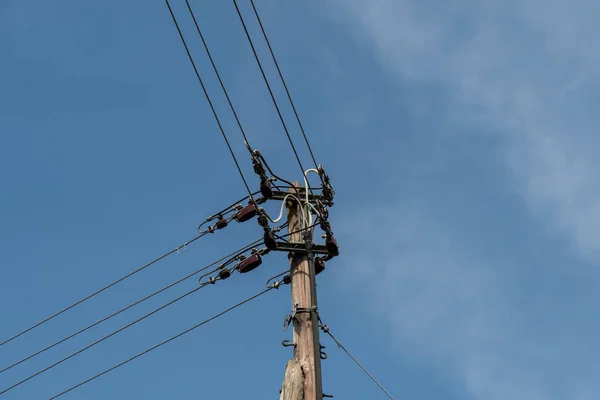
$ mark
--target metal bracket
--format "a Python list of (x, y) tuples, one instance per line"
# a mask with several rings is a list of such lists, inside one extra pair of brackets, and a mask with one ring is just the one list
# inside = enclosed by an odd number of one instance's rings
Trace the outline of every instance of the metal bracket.
[[(280, 251), (291, 252), (299, 254), (306, 254), (306, 244), (304, 243), (279, 242), (277, 241), (277, 246), (275, 250)], [(320, 254), (329, 255), (329, 251), (327, 249), (325, 245), (313, 244), (312, 247), (312, 252), (316, 254)]]
[[(310, 193), (308, 195), (308, 201), (313, 204), (320, 202), (325, 205), (330, 206), (334, 205), (332, 201), (325, 198), (324, 196)], [(293, 194), (296, 192), (288, 192), (273, 190), (272, 193), (271, 200), (276, 200), (283, 201), (287, 195), (291, 193)], [(297, 187), (298, 191), (302, 198), (305, 198), (306, 194), (305, 188)]]
[(295, 313), (308, 313), (317, 312), (317, 307), (315, 306), (308, 308), (303, 308), (297, 307)]
[(288, 314), (284, 320), (284, 330), (285, 332), (288, 328), (291, 322), (296, 319), (296, 314), (303, 313), (307, 313), (318, 312), (318, 311), (317, 307), (305, 308), (297, 307), (299, 306), (295, 303), (290, 314)]
[(288, 340), (283, 340), (282, 343), (283, 346), (286, 347), (294, 347), (294, 348), (296, 347), (296, 343), (290, 343), (290, 341)]
[(284, 331), (287, 331), (287, 329), (289, 326), (291, 322), (294, 317), (292, 314), (290, 314), (285, 318), (284, 323)]
[(284, 321), (284, 331), (286, 331), (290, 324), (295, 318), (295, 317), (297, 310), (297, 304), (296, 302), (293, 306), (292, 311), (291, 313), (287, 315)]

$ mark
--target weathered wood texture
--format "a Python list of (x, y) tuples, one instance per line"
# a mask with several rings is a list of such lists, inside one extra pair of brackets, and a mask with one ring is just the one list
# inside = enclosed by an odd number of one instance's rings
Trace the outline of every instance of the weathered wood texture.
[[(322, 400), (322, 390), (319, 335), (317, 313), (301, 312), (296, 314), (293, 323), (293, 338), (296, 345), (294, 352), (294, 358), (300, 362), (304, 378), (304, 400)], [(314, 265), (314, 258), (303, 254), (294, 256), (291, 260), (291, 273), (292, 307), (296, 304), (298, 308), (308, 310), (317, 306), (316, 287)], [(301, 209), (297, 202), (290, 202), (288, 206), (288, 232), (294, 232), (301, 229)], [(296, 233), (290, 236), (290, 242), (304, 243), (303, 233)]]
[(304, 400), (304, 379), (302, 369), (299, 361), (297, 360), (293, 359), (287, 362), (285, 373), (284, 381), (281, 392), (280, 400)]

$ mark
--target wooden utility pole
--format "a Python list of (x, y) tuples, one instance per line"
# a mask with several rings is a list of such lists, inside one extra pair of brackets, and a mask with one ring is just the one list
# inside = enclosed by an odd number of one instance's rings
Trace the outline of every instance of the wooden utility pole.
[[(312, 228), (309, 230), (292, 234), (289, 238), (290, 242), (297, 243), (305, 243), (306, 252), (302, 253), (292, 254), (291, 261), (292, 318), (293, 324), (294, 358), (287, 363), (285, 379), (281, 394), (281, 400), (322, 400), (322, 384), (319, 333), (317, 313), (317, 300), (314, 261), (314, 254), (312, 250), (313, 240)], [(302, 207), (297, 201), (288, 201), (287, 205), (288, 213), (288, 232), (295, 232), (302, 229)], [(293, 184), (301, 190), (300, 185), (296, 182)], [(293, 189), (289, 190), (294, 193)]]

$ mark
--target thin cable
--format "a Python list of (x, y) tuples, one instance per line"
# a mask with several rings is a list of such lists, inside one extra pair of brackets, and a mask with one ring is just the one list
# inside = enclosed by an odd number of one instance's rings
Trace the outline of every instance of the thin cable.
[(271, 45), (267, 35), (256, 7), (253, 0), (251, 0), (251, 4), (269, 50), (277, 70), (290, 103), (304, 138), (312, 159), (316, 169), (318, 166), (313, 152), (304, 129), (289, 90), (286, 83)]
[[(259, 157), (264, 165), (272, 176), (276, 179), (285, 183), (289, 185), (289, 189), (291, 189), (295, 191), (298, 197), (300, 197), (300, 193), (298, 189), (293, 183), (286, 180), (280, 177), (275, 174), (274, 173), (268, 164), (265, 158), (260, 153)], [(312, 190), (311, 188), (311, 193), (313, 193)]]
[(92, 343), (62, 359), (39, 371), (9, 387), (0, 392), (1, 395), (15, 388), (37, 376), (55, 367), (81, 353), (111, 337), (136, 324), (156, 313), (171, 305), (196, 292), (210, 284), (210, 282), (205, 282), (204, 284), (189, 291), (145, 315)]
[(312, 224), (312, 216), (310, 211), (311, 207), (320, 218), (322, 216), (321, 215), (319, 211), (309, 202), (309, 195), (308, 193), (310, 188), (308, 180), (307, 175), (311, 172), (317, 173), (320, 177), (319, 171), (316, 169), (308, 169), (308, 170), (304, 172), (303, 177), (304, 178), (306, 198), (305, 203), (303, 206), (306, 205), (306, 214), (308, 214), (308, 225)]
[[(289, 197), (294, 198), (299, 204), (304, 205), (300, 199), (294, 195), (292, 194), (288, 194), (283, 198), (282, 203), (279, 215), (276, 219), (272, 219), (267, 213), (267, 216), (271, 222), (276, 223), (280, 221), (282, 219), (283, 215), (283, 211), (286, 205), (286, 202)], [(306, 224), (306, 226), (310, 225), (309, 218), (306, 217), (304, 210), (303, 209), (302, 216), (303, 220)]]
[(60, 393), (50, 398), (49, 400), (53, 400), (71, 391), (96, 379), (140, 357), (174, 340), (192, 331), (205, 324), (214, 320), (238, 307), (255, 299), (263, 295), (273, 288), (268, 288), (253, 296), (234, 305), (210, 318), (209, 318), (178, 334), (154, 346), (149, 348), (122, 362), (112, 367), (107, 369), (96, 375), (71, 387)]
[(213, 262), (178, 280), (129, 305), (111, 314), (60, 340), (6, 367), (0, 371), (1, 374), (28, 360), (35, 357), (76, 336), (110, 319), (135, 306), (159, 294), (184, 281), (206, 270), (222, 261), (242, 253), (244, 253), (262, 241), (262, 238), (255, 241)]
[[(79, 331), (64, 338), (57, 342), (11, 365), (1, 370), (0, 369), (0, 374), (38, 355), (74, 337), (127, 310), (184, 281), (224, 260), (231, 258), (234, 260), (237, 255), (242, 254), (251, 249), (264, 240), (261, 238), (236, 250), (209, 264), (168, 285), (141, 299), (106, 317), (84, 328)], [(297, 230), (299, 231), (289, 233), (282, 236), (283, 238), (299, 232), (303, 230)], [(216, 270), (209, 272), (209, 274), (217, 271)], [(279, 227), (283, 228), (286, 224)], [(206, 277), (205, 273), (202, 277)], [(221, 268), (220, 266), (217, 270)]]
[(311, 172), (315, 173), (320, 176), (320, 174), (318, 170), (317, 169), (313, 169), (311, 168), (304, 172), (303, 176), (306, 188), (306, 199), (307, 203), (309, 199), (308, 195), (308, 192), (310, 188), (308, 181), (308, 174)]
[(190, 61), (207, 100), (220, 130), (240, 175), (249, 194), (250, 199), (254, 202), (254, 198), (240, 166), (234, 153), (217, 113), (195, 63), (183, 34), (172, 9), (169, 0), (164, 0), (168, 8), (181, 40), (185, 48), (187, 54)]
[(248, 146), (250, 146), (249, 141), (244, 130), (230, 98), (223, 82), (213, 59), (206, 41), (197, 21), (196, 17), (189, 0), (185, 0), (187, 7), (195, 25), (197, 31), (200, 37), (204, 47), (207, 55), (210, 61), (222, 89), (229, 104), (231, 111), (232, 111), (238, 126)]
[(327, 325), (322, 324), (322, 322), (319, 317), (319, 321), (321, 322), (321, 329), (332, 338), (339, 348), (340, 348), (360, 367), (378, 387), (392, 400), (395, 400), (392, 396), (377, 380), (372, 374), (368, 372), (364, 366), (340, 343), (333, 335)]
[(297, 151), (284, 120), (278, 105), (263, 68), (246, 25), (243, 17), (236, 0), (233, 0), (237, 13), (239, 17), (257, 63), (266, 85), (280, 120), (282, 124), (288, 139), (298, 163), (303, 173), (305, 170), (301, 162)]
[(124, 276), (76, 302), (39, 322), (0, 343), (0, 347), (19, 337), (24, 334), (62, 314), (67, 311), (88, 300), (121, 282), (143, 270), (157, 262), (177, 252), (188, 245), (203, 237), (207, 233), (202, 233), (190, 240), (139, 268)]

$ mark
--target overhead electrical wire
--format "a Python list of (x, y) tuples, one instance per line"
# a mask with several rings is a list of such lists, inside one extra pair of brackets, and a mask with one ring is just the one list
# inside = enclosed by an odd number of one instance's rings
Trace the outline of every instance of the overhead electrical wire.
[(314, 164), (317, 169), (318, 165), (311, 146), (308, 139), (296, 108), (285, 80), (282, 73), (278, 62), (271, 45), (254, 2), (254, 0), (251, 0), (251, 4), (266, 43), (277, 70), (279, 76), (281, 80), (289, 101), (299, 126), (305, 141)]
[(141, 303), (159, 294), (184, 281), (233, 256), (240, 254), (242, 254), (251, 249), (263, 240), (259, 239), (209, 264), (191, 273), (152, 293), (117, 311), (103, 318), (56, 342), (0, 370), (0, 374), (1, 374), (49, 350), (66, 341), (71, 339), (108, 320)]
[[(289, 186), (286, 188), (294, 190), (299, 197), (301, 195), (300, 194), (297, 187), (291, 182), (280, 177), (276, 175), (270, 167), (263, 155), (259, 153), (257, 156), (265, 167), (266, 167), (270, 174), (276, 179), (287, 184)], [(311, 194), (312, 192), (312, 187), (311, 189)]]
[(323, 323), (319, 317), (319, 319), (321, 330), (331, 337), (331, 338), (337, 345), (340, 348), (353, 360), (372, 381), (390, 398), (388, 399), (395, 400), (392, 396), (374, 376), (354, 357), (335, 337), (331, 332), (329, 327)]
[(148, 313), (132, 322), (129, 323), (107, 335), (99, 339), (84, 347), (37, 372), (1, 391), (0, 394), (1, 395), (15, 388), (49, 370), (55, 367), (102, 342), (109, 338), (142, 321), (158, 312), (175, 303), (196, 292), (212, 283), (210, 282), (204, 282), (203, 284), (191, 290)]
[(146, 264), (98, 290), (74, 303), (68, 306), (39, 322), (3, 341), (0, 344), (2, 346), (21, 336), (26, 333), (55, 318), (69, 310), (79, 305), (103, 292), (121, 282), (140, 272), (159, 261), (177, 252), (183, 248), (199, 239), (207, 234), (207, 232), (203, 232), (192, 239)]
[(274, 289), (274, 287), (270, 287), (246, 299), (207, 319), (168, 339), (139, 353), (134, 356), (127, 359), (122, 362), (99, 373), (86, 380), (79, 383), (50, 398), (49, 400), (53, 400), (66, 394), (120, 367), (154, 350), (208, 323), (237, 308), (244, 304), (249, 302), (257, 298)]
[[(1, 370), (2, 373), (66, 341), (135, 306), (234, 255), (242, 253), (261, 242), (258, 240), (190, 274), (111, 314), (43, 349)], [(109, 334), (1, 391), (1, 395), (13, 389), (132, 326), (207, 286), (220, 278), (206, 282)], [(246, 299), (170, 338), (138, 354), (54, 396), (50, 400), (55, 399), (110, 372), (164, 345), (233, 310), (238, 307), (259, 297), (279, 286), (269, 286), (266, 290)], [(257, 193), (252, 193), (206, 88), (169, 1), (165, 1), (181, 40), (219, 128), (249, 195), (250, 200), (254, 203), (254, 197)], [(187, 242), (76, 302), (0, 343), (2, 346), (88, 300), (190, 244), (210, 232), (206, 230)], [(272, 100), (300, 168), (305, 171), (278, 105), (239, 8), (236, 0), (234, 0), (235, 7)], [(290, 94), (253, 0), (251, 0), (252, 6), (295, 115), (316, 168), (318, 168), (315, 157)], [(189, 0), (185, 0), (207, 54), (245, 141), (249, 143), (248, 139), (219, 73), (193, 11)], [(333, 337), (328, 328), (324, 326), (331, 337), (374, 381), (391, 398), (389, 394), (361, 364)], [(295, 232), (289, 233), (285, 236), (311, 228), (312, 221), (309, 214), (309, 219), (305, 221), (305, 227)], [(306, 199), (308, 206), (308, 191), (312, 191), (306, 179), (305, 172)], [(281, 212), (279, 217), (275, 222), (279, 221), (282, 216)]]
[[(189, 0), (185, 0), (189, 13), (193, 20), (197, 32), (203, 44), (203, 46), (215, 73), (232, 112), (250, 153), (254, 155), (251, 145), (230, 97), (215, 63), (204, 35), (201, 29), (192, 6)], [(272, 175), (277, 179), (293, 187), (291, 183), (273, 174), (273, 171), (267, 167)], [(298, 156), (293, 143), (290, 142), (297, 158)], [(312, 156), (312, 150), (307, 140), (307, 144)], [(291, 141), (291, 139), (288, 132), (288, 139)], [(282, 190), (276, 185), (274, 186), (280, 190)], [(302, 165), (300, 162), (299, 164), (302, 169)], [(261, 157), (264, 163), (264, 157)], [(315, 168), (317, 166), (315, 160)], [(267, 86), (270, 88), (267, 81)], [(284, 128), (287, 130), (284, 123)]]
[[(250, 200), (254, 201), (254, 196), (248, 184), (205, 86), (169, 1), (165, 0), (166, 4), (196, 75), (206, 97), (215, 119), (249, 195)], [(0, 395), (9, 391), (109, 338), (207, 286), (215, 281), (210, 282), (204, 282), (198, 287), (176, 298), (147, 314), (109, 334), (32, 375), (1, 391)], [(7, 343), (86, 301), (139, 272), (153, 264), (176, 252), (205, 235), (207, 231), (169, 252), (69, 306), (23, 331), (0, 343), (0, 347)], [(205, 270), (226, 258), (241, 251), (241, 249), (175, 282), (98, 321), (75, 333), (3, 369), (0, 373), (4, 372), (44, 352), (65, 341), (78, 335), (144, 301)], [(156, 345), (93, 377), (70, 388), (51, 398), (54, 399), (63, 395), (179, 337), (264, 294), (274, 287), (269, 288), (247, 299), (171, 338)], [(291, 137), (263, 68), (239, 8), (236, 0), (234, 0), (235, 7), (270, 95), (300, 168), (304, 171), (299, 155)], [(248, 139), (218, 71), (190, 4), (189, 0), (185, 0), (188, 8), (214, 70), (246, 143), (249, 143)], [(252, 6), (289, 99), (315, 166), (318, 168), (315, 157), (280, 69), (256, 8), (254, 2), (251, 0)], [(360, 365), (352, 355), (328, 332), (334, 341), (347, 352), (350, 357)], [(309, 187), (305, 174), (306, 193), (307, 201)], [(385, 391), (373, 377), (361, 366), (365, 372)], [(253, 246), (260, 241), (256, 241), (247, 247)], [(310, 227), (306, 227), (300, 230), (305, 230)]]
[(283, 127), (289, 142), (291, 146), (299, 166), (304, 173), (304, 169), (305, 170), (303, 166), (286, 124), (278, 105), (264, 70), (262, 64), (258, 55), (242, 14), (237, 3), (237, 0), (233, 0), (237, 13), (241, 22), (247, 38), (250, 45), (256, 61), (258, 65), (264, 81), (266, 85), (273, 103)]
[(218, 116), (218, 115), (206, 88), (203, 80), (201, 77), (198, 69), (182, 32), (169, 0), (165, 0), (168, 9), (179, 35), (188, 57), (207, 100), (217, 124), (232, 157), (249, 195), (250, 199), (254, 202), (254, 198), (238, 161), (233, 150)]
[[(88, 326), (21, 360), (1, 370), (0, 374), (46, 351), (82, 333), (119, 314), (184, 281), (227, 259), (233, 260), (238, 256), (250, 250), (262, 241), (262, 239), (258, 239), (253, 242), (205, 266), (135, 302), (104, 318)], [(117, 330), (70, 355), (62, 359), (48, 367), (34, 374), (1, 392), (0, 395), (22, 384), (48, 370), (100, 343), (105, 340), (149, 317), (159, 311), (197, 291), (211, 282), (201, 282), (201, 286), (190, 291)], [(290, 232), (280, 237), (283, 238), (305, 230), (311, 228), (309, 227)], [(203, 277), (215, 272), (223, 267), (221, 265), (216, 269), (202, 276)], [(279, 227), (284, 227), (287, 223)]]
[(189, 0), (185, 0), (188, 10), (192, 18), (197, 31), (200, 38), (203, 44), (204, 48), (212, 66), (232, 112), (239, 128), (246, 143), (249, 145), (249, 141), (243, 128), (240, 120), (227, 91), (219, 73), (208, 46), (204, 36), (201, 30), (192, 7)]

